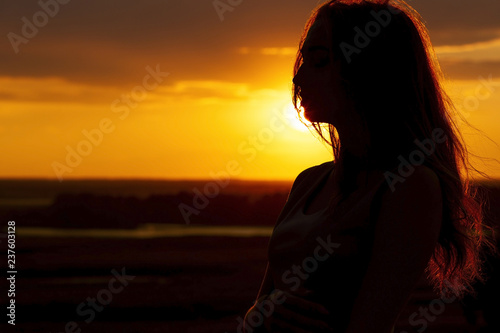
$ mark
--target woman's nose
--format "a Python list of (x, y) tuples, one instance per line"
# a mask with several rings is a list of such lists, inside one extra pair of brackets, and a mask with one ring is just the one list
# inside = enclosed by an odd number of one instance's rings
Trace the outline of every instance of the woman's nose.
[(300, 79), (301, 75), (300, 77), (301, 70), (299, 69), (294, 77), (293, 77), (292, 81), (294, 85), (300, 86), (301, 81)]
[(295, 74), (295, 75), (292, 80), (293, 84), (299, 86), (301, 85), (301, 81), (303, 69), (303, 65), (301, 65)]

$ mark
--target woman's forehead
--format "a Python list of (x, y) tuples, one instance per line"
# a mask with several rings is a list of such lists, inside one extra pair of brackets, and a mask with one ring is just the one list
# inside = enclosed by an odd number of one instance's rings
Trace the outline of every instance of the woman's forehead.
[(316, 20), (311, 26), (308, 31), (303, 47), (305, 49), (315, 46), (322, 46), (329, 47), (328, 37), (326, 32), (325, 25), (321, 20)]

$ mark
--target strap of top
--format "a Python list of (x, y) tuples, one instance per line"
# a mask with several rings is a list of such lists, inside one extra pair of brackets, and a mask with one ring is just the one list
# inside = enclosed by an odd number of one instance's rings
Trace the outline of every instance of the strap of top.
[(312, 184), (316, 182), (320, 179), (322, 174), (331, 169), (333, 162), (331, 161), (315, 166), (311, 167), (303, 171), (298, 175), (293, 184), (291, 189), (286, 203), (278, 217), (277, 221), (274, 228), (275, 228), (279, 225), (295, 206), (299, 202), (303, 195), (309, 191)]
[[(310, 189), (312, 185), (319, 181), (322, 177), (324, 175), (331, 170), (333, 162), (331, 161), (307, 169), (303, 171), (298, 175), (293, 184), (286, 203), (278, 217), (277, 221), (274, 228), (281, 223), (290, 212)], [(369, 220), (370, 218), (370, 226), (374, 227), (377, 218), (381, 207), (383, 193), (384, 193), (388, 186), (386, 179), (383, 176), (376, 185), (376, 191), (371, 202), (370, 207)], [(393, 168), (391, 172), (395, 171)]]

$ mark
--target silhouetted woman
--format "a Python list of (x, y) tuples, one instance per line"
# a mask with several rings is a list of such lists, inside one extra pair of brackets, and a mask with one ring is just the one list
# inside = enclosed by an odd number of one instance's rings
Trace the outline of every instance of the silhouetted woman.
[(309, 168), (297, 177), (269, 241), (267, 269), (256, 301), (245, 317), (245, 332), (302, 332), (387, 333), (392, 332), (399, 314), (425, 271), (438, 292), (460, 296), (473, 281), (481, 277), (481, 245), (490, 243), (483, 235), (482, 210), (470, 185), (468, 153), (453, 118), (453, 106), (441, 86), (440, 72), (425, 28), (417, 13), (403, 1), (383, 1), (342, 0), (328, 2), (317, 9), (307, 23), (294, 68), (294, 102), (297, 109), (303, 108), (305, 118), (312, 123), (317, 133), (333, 148), (333, 161)]

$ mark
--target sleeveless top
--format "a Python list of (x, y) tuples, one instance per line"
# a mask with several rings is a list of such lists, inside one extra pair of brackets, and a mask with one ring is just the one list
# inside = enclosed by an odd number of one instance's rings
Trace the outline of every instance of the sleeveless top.
[(301, 296), (304, 290), (312, 290), (313, 292), (309, 299), (324, 305), (330, 311), (331, 327), (337, 332), (344, 332), (347, 328), (351, 311), (362, 283), (370, 259), (373, 242), (375, 222), (379, 210), (382, 191), (386, 188), (385, 179), (381, 172), (380, 179), (366, 191), (355, 192), (335, 207), (328, 207), (311, 214), (304, 214), (305, 201), (317, 187), (328, 178), (334, 167), (334, 162), (332, 161), (305, 170), (297, 179), (293, 186), (287, 202), (282, 210), (270, 239), (268, 248), (269, 270), (276, 289), (282, 290)]

